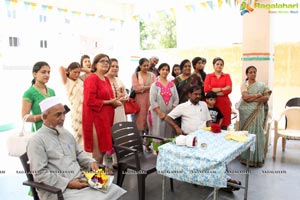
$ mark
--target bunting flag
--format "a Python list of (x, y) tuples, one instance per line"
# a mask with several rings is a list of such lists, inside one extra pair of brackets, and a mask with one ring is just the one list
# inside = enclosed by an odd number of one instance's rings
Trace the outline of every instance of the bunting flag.
[(170, 8), (170, 11), (172, 14), (173, 15), (177, 14), (175, 13), (175, 9), (174, 8)]
[(212, 9), (213, 11), (213, 2), (212, 1), (208, 1), (207, 3), (211, 10)]
[(199, 4), (206, 9), (208, 8), (208, 6), (207, 2), (203, 2)]
[(136, 15), (132, 17), (134, 21), (138, 22), (138, 16)]
[(222, 8), (223, 0), (218, 0), (218, 7), (219, 9)]
[(19, 0), (5, 0), (6, 7), (9, 9), (14, 9), (17, 4), (23, 4), (23, 6), (27, 11), (31, 10), (32, 11), (36, 10), (39, 7), (42, 12), (51, 12), (55, 10), (59, 13), (62, 14), (68, 14), (71, 16), (85, 16), (91, 18), (98, 18), (102, 20), (109, 19), (109, 21), (114, 22), (120, 23), (121, 27), (123, 25), (124, 21), (120, 19), (112, 18), (106, 16), (100, 15), (98, 16), (94, 13), (84, 13), (80, 11), (73, 11), (66, 8), (62, 8), (56, 7), (50, 5), (40, 4), (34, 2)]
[(81, 12), (77, 11), (72, 11), (71, 13), (76, 16), (80, 16), (81, 14)]
[(185, 6), (185, 7), (187, 11), (191, 11), (191, 7), (192, 6), (189, 5)]

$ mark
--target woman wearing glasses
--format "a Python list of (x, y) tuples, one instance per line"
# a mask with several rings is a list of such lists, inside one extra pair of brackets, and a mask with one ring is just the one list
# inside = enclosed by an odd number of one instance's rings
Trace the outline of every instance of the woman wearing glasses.
[[(122, 104), (119, 99), (115, 98), (113, 94), (112, 88), (109, 79), (105, 75), (109, 69), (110, 61), (109, 57), (104, 54), (99, 54), (95, 56), (92, 65), (92, 74), (88, 76), (84, 82), (84, 90), (82, 119), (84, 148), (88, 152), (92, 152), (93, 157), (101, 164), (103, 163), (103, 157), (106, 151), (110, 151), (112, 147), (111, 127), (113, 123), (114, 117), (114, 109)], [(107, 167), (108, 173), (112, 173), (111, 172)]]

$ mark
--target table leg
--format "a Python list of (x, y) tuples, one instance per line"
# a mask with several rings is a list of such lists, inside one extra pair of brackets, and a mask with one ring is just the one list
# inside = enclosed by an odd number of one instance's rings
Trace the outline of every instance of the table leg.
[(247, 150), (246, 155), (247, 158), (246, 163), (246, 171), (245, 184), (244, 199), (245, 200), (247, 200), (248, 187), (249, 177), (249, 172), (250, 174), (249, 167), (250, 151), (250, 146)]
[(166, 176), (162, 175), (162, 200), (165, 200), (165, 177)]
[(218, 200), (218, 188), (216, 186), (214, 189), (214, 195), (213, 200)]

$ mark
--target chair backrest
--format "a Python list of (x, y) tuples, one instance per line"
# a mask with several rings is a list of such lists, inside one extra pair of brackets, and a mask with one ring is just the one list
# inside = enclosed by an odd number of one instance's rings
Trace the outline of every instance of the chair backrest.
[[(122, 146), (137, 150), (139, 152), (143, 153), (143, 145), (142, 138), (136, 126), (135, 122), (121, 122), (114, 124), (112, 127), (112, 135), (114, 143), (114, 145)], [(121, 160), (130, 156), (135, 155), (131, 152), (123, 149), (115, 148), (116, 154), (117, 152), (118, 161), (122, 161)]]
[[(300, 107), (300, 97), (296, 97), (289, 99), (286, 103), (285, 108), (290, 107)], [(286, 120), (285, 124), (285, 128), (287, 128), (287, 118), (285, 118)]]
[(294, 97), (296, 98), (292, 98), (287, 101), (285, 107), (296, 107), (294, 106), (299, 107), (300, 105), (300, 97)]
[(286, 121), (287, 125), (286, 123), (286, 129), (289, 129), (300, 130), (300, 107), (291, 107), (285, 110), (285, 116), (287, 120)]
[[(19, 157), (21, 161), (24, 171), (27, 177), (28, 181), (34, 181), (32, 173), (31, 174), (30, 169), (29, 160), (26, 152), (21, 156)], [(31, 189), (34, 200), (39, 200), (39, 199), (36, 189), (32, 187), (30, 187)]]

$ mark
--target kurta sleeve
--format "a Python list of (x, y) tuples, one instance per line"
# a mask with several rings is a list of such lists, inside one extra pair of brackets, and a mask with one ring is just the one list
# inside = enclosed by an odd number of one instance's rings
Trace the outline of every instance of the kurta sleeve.
[(99, 77), (94, 76), (90, 76), (85, 80), (84, 85), (84, 98), (86, 99), (86, 103), (88, 107), (89, 107), (93, 110), (99, 113), (102, 108), (103, 104), (103, 100), (97, 98), (97, 92), (99, 84), (97, 82), (97, 78)]
[(47, 166), (48, 164), (48, 157), (44, 148), (43, 142), (41, 138), (35, 137), (30, 140), (27, 147), (27, 152), (30, 163), (30, 170), (33, 175), (35, 181), (53, 186), (59, 188), (63, 191), (66, 189), (68, 184), (70, 180), (67, 178), (61, 176), (60, 173), (51, 173)]
[(75, 146), (76, 150), (76, 154), (77, 160), (80, 166), (86, 169), (90, 168), (89, 167), (89, 164), (93, 162), (96, 162), (96, 160), (88, 156), (78, 144), (75, 140), (76, 148)]
[(159, 90), (158, 86), (156, 84), (156, 82), (152, 84), (150, 88), (150, 101), (151, 109), (153, 109), (154, 111), (154, 109), (159, 107), (159, 103), (157, 101), (157, 97)]
[(213, 86), (212, 88), (211, 83), (211, 77), (212, 77), (209, 73), (206, 77), (205, 81), (204, 82), (204, 92), (206, 93), (212, 91)]
[[(231, 78), (229, 74), (226, 74), (225, 82), (225, 86), (230, 86), (232, 88), (232, 83)], [(225, 95), (229, 95), (232, 91), (232, 89), (229, 90), (224, 90), (223, 93)]]

